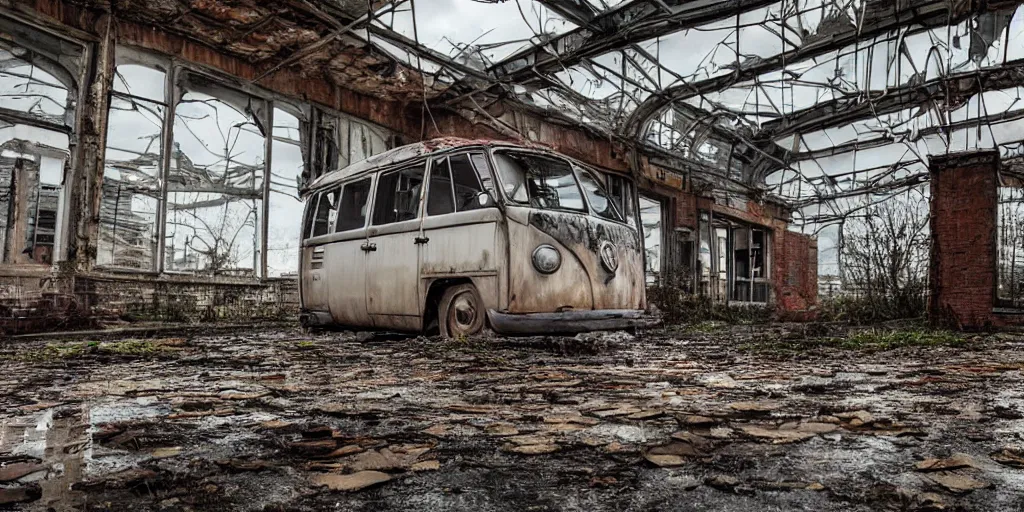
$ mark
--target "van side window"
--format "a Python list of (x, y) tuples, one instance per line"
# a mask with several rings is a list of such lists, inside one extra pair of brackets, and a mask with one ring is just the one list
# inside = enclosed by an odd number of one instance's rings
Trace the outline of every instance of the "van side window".
[(475, 152), (470, 154), (474, 166), (482, 184), (484, 189), (494, 196), (495, 194), (491, 176), (490, 164), (485, 154), (482, 153)]
[(371, 182), (370, 177), (344, 185), (342, 193), (340, 212), (338, 216), (336, 232), (348, 231), (365, 227)]
[(589, 201), (592, 208), (592, 213), (603, 218), (619, 221), (624, 221), (612, 199), (604, 188), (600, 180), (589, 171), (585, 169), (580, 169), (578, 177), (584, 191)]
[(379, 177), (374, 205), (373, 225), (383, 225), (418, 218), (421, 192), (424, 177), (425, 163), (420, 165), (384, 174)]
[(476, 171), (467, 154), (454, 155), (449, 158), (449, 163), (451, 171), (452, 183), (454, 188), (456, 211), (467, 211), (481, 208), (478, 197), (483, 190)]
[(329, 232), (330, 227), (334, 222), (336, 218), (338, 205), (339, 189), (323, 192), (318, 195), (318, 203), (313, 225), (313, 230), (310, 237), (315, 237), (325, 235)]
[(453, 196), (451, 180), (451, 175), (448, 158), (444, 157), (434, 161), (431, 170), (430, 183), (428, 191), (427, 212), (428, 216), (434, 216), (452, 213), (455, 211), (455, 201)]

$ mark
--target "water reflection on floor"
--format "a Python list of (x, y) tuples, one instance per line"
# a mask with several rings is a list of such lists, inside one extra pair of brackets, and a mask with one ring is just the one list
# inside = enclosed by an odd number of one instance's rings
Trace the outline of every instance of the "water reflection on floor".
[(125, 468), (137, 462), (129, 452), (94, 446), (93, 435), (100, 425), (114, 421), (151, 417), (166, 413), (162, 408), (136, 403), (120, 401), (100, 405), (52, 407), (24, 416), (0, 420), (0, 460), (7, 468), (17, 463), (19, 471), (2, 484), (9, 489), (24, 489), (27, 495), (41, 492), (41, 498), (32, 504), (33, 509), (61, 512), (74, 510), (84, 504), (86, 493), (72, 487), (94, 474), (105, 474)]

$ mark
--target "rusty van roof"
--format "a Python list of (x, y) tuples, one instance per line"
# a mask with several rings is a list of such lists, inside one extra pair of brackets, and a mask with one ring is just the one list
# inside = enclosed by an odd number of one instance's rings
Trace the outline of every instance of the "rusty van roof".
[(315, 180), (307, 189), (311, 191), (326, 187), (338, 183), (347, 179), (425, 156), (431, 154), (466, 147), (496, 146), (509, 147), (517, 147), (550, 151), (554, 153), (550, 148), (530, 143), (513, 143), (488, 139), (469, 139), (453, 137), (446, 137), (428, 140), (395, 148), (354, 163), (342, 169), (326, 173)]

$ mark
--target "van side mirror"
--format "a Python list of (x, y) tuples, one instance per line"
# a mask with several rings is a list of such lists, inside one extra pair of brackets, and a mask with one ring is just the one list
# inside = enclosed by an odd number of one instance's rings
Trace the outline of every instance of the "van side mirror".
[(478, 203), (481, 208), (486, 208), (495, 206), (495, 201), (489, 192), (485, 191), (480, 191), (477, 196)]

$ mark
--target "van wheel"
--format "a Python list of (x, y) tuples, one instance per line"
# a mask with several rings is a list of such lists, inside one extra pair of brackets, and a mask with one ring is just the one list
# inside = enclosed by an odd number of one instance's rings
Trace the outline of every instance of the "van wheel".
[(448, 288), (443, 295), (439, 304), (438, 313), (438, 324), (441, 335), (447, 338), (455, 338), (477, 334), (483, 329), (485, 321), (485, 310), (482, 299), (477, 290), (472, 284), (462, 284)]

